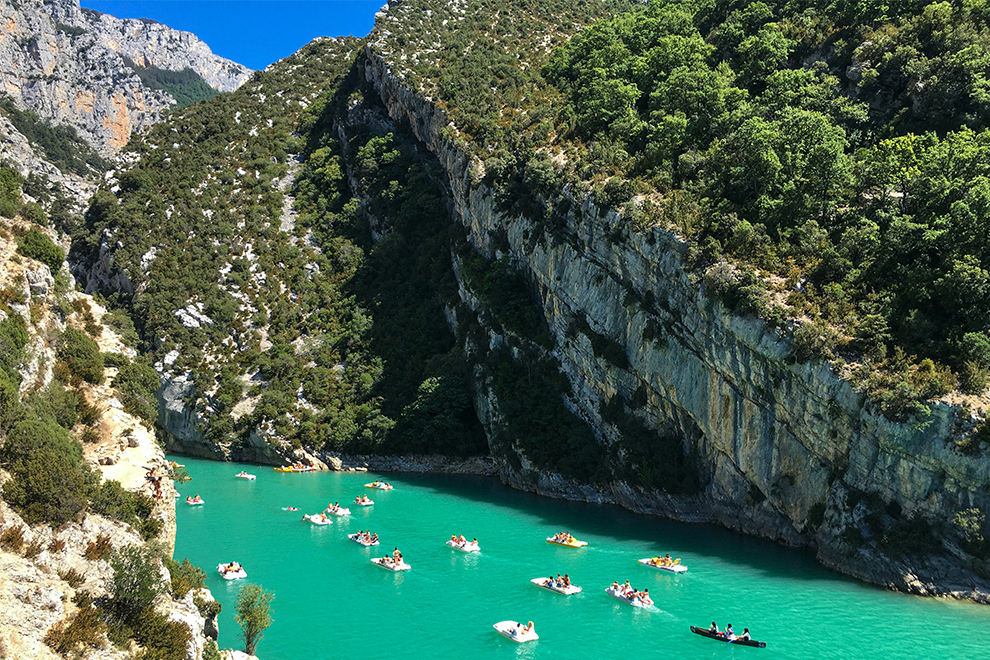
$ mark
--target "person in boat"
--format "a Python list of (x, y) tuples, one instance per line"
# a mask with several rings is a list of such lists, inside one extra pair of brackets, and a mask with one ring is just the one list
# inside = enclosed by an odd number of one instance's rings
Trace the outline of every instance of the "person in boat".
[(636, 595), (643, 602), (647, 604), (652, 604), (653, 601), (650, 597), (648, 589), (645, 589), (641, 592), (637, 592)]
[(614, 581), (611, 586), (611, 588), (614, 592), (618, 592), (619, 588), (619, 583), (618, 585), (617, 581)]
[(377, 533), (373, 533), (370, 538), (370, 541), (373, 543), (378, 541), (378, 537)]
[(628, 580), (626, 580), (622, 588), (622, 593), (627, 595), (634, 592)]
[(731, 623), (728, 623), (723, 634), (728, 639), (732, 640), (736, 639), (733, 628)]
[(740, 640), (749, 641), (751, 640), (751, 635), (748, 629), (749, 628), (744, 628), (744, 632), (743, 633), (739, 638)]
[(721, 634), (721, 632), (718, 627), (715, 621), (713, 621), (708, 631), (709, 632), (713, 634)]
[(478, 545), (478, 541), (477, 541), (476, 537), (472, 539), (472, 545), (476, 546)]
[(525, 634), (533, 630), (534, 625), (532, 621), (529, 621), (527, 625), (522, 627), (521, 632), (523, 634)]
[(563, 587), (566, 588), (571, 586), (571, 582), (569, 578), (568, 574), (565, 573), (562, 580)]
[(466, 539), (462, 533), (457, 539), (459, 544), (464, 545), (466, 544)]
[(402, 559), (402, 553), (396, 548), (395, 548), (392, 554), (396, 564), (401, 563)]

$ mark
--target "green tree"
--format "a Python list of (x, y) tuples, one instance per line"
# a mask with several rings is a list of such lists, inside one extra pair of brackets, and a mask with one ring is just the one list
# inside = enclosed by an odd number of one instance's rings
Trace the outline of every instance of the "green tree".
[(156, 598), (167, 591), (168, 587), (158, 564), (158, 560), (148, 548), (141, 546), (129, 545), (114, 550), (109, 563), (113, 571), (111, 595), (114, 609), (126, 620), (132, 619), (143, 610), (151, 606)]
[(271, 611), (271, 602), (274, 598), (274, 594), (263, 589), (260, 585), (247, 584), (239, 592), (235, 608), (236, 612), (234, 619), (242, 628), (242, 634), (245, 644), (245, 652), (250, 655), (254, 655), (257, 646), (263, 636), (264, 631), (272, 624)]

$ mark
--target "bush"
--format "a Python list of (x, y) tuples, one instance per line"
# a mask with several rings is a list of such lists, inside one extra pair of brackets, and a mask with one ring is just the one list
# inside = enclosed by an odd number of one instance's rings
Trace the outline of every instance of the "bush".
[(157, 419), (158, 409), (157, 399), (155, 395), (160, 384), (157, 372), (150, 366), (141, 362), (133, 362), (121, 366), (119, 371), (113, 380), (113, 386), (120, 391), (125, 411), (152, 423)]
[(201, 597), (198, 594), (194, 596), (194, 604), (201, 615), (205, 618), (216, 617), (222, 610), (222, 604), (216, 600), (207, 600)]
[(104, 362), (103, 357), (96, 342), (84, 332), (68, 326), (62, 336), (62, 343), (58, 352), (59, 358), (66, 362), (71, 372), (85, 381), (94, 384), (98, 384), (103, 381)]
[(18, 242), (17, 251), (24, 256), (35, 259), (47, 265), (53, 274), (57, 273), (65, 259), (65, 252), (53, 242), (47, 235), (36, 228), (32, 227)]
[(113, 572), (111, 588), (112, 607), (127, 621), (131, 621), (140, 613), (150, 607), (156, 598), (168, 589), (152, 554), (148, 549), (136, 546), (127, 546), (114, 550), (109, 561)]
[(184, 558), (181, 563), (171, 559), (166, 560), (166, 567), (169, 571), (171, 578), (171, 590), (174, 597), (181, 599), (192, 589), (197, 588), (201, 588), (205, 586), (205, 572), (201, 569), (191, 563), (188, 558)]
[(24, 531), (21, 526), (7, 528), (0, 536), (0, 547), (13, 552), (20, 552), (24, 543)]
[(88, 560), (95, 561), (102, 560), (109, 556), (113, 549), (110, 537), (100, 533), (95, 540), (89, 542), (83, 556)]
[(85, 582), (84, 576), (75, 569), (71, 568), (66, 570), (59, 570), (58, 573), (59, 577), (73, 588), (77, 588)]
[(40, 554), (44, 547), (40, 540), (36, 539), (29, 544), (25, 549), (24, 556), (27, 558), (35, 558)]
[(46, 644), (59, 654), (65, 655), (74, 650), (79, 646), (100, 646), (100, 637), (104, 630), (104, 626), (101, 620), (100, 614), (94, 607), (90, 606), (79, 610), (68, 619), (60, 621), (53, 625), (46, 634), (44, 640)]
[(50, 553), (63, 552), (66, 547), (65, 541), (54, 536), (47, 549)]
[(85, 478), (78, 464), (50, 450), (34, 452), (13, 462), (9, 469), (12, 478), (3, 486), (3, 498), (16, 510), (28, 524), (47, 523), (53, 527), (57, 527), (75, 518), (87, 505)]
[(187, 647), (192, 638), (191, 631), (187, 625), (178, 621), (169, 620), (166, 616), (155, 611), (150, 606), (140, 611), (138, 615), (131, 620), (131, 626), (136, 640), (146, 648), (145, 652), (142, 656), (142, 660), (185, 660)]

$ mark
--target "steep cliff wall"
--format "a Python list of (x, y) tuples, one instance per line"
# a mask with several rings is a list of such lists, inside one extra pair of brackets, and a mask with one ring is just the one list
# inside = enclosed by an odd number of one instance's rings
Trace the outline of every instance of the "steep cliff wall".
[[(466, 157), (444, 113), (405, 85), (369, 46), (366, 72), (395, 120), (405, 122), (444, 165), (455, 210), (476, 249), (487, 255), (509, 256), (537, 288), (554, 342), (552, 355), (572, 386), (566, 405), (598, 431), (598, 441), (608, 447), (622, 434), (601, 410), (621, 401), (621, 410), (658, 434), (676, 434), (686, 455), (696, 456), (700, 493), (676, 496), (616, 480), (590, 488), (535, 469), (510, 437), (511, 456), (493, 444), (504, 432), (498, 402), (481, 370), (478, 406), (507, 483), (551, 496), (616, 502), (632, 510), (694, 522), (717, 522), (729, 528), (796, 546), (815, 546), (824, 565), (870, 582), (922, 593), (946, 593), (985, 601), (990, 599), (990, 581), (975, 572), (973, 561), (948, 538), (944, 552), (912, 554), (886, 536), (921, 534), (965, 509), (986, 510), (989, 504), (990, 465), (985, 457), (960, 455), (952, 443), (958, 410), (938, 404), (921, 424), (896, 424), (875, 413), (858, 393), (823, 363), (796, 364), (787, 333), (770, 328), (762, 321), (734, 316), (709, 296), (685, 269), (686, 242), (661, 228), (630, 236), (613, 212), (595, 207), (593, 198), (564, 199), (570, 209), (558, 214), (554, 235), (529, 218), (502, 214), (495, 205), (493, 191), (480, 183), (483, 165)], [(594, 349), (594, 336), (619, 345), (623, 359), (609, 359)], [(512, 342), (490, 326), (486, 328), (489, 347)], [(478, 303), (462, 280), (462, 299), (477, 312)], [(576, 322), (591, 332), (573, 332)]]
[(3, 90), (20, 106), (36, 112), (48, 124), (64, 124), (75, 127), (81, 135), (104, 155), (111, 155), (125, 145), (132, 133), (157, 120), (163, 110), (174, 104), (174, 100), (167, 92), (146, 87), (122, 58), (127, 56), (138, 65), (178, 71), (190, 67), (217, 91), (232, 91), (250, 77), (251, 70), (213, 54), (206, 45), (190, 33), (176, 31), (158, 23), (121, 19), (80, 8), (78, 0), (58, 0), (51, 2), (31, 1), (0, 4), (0, 70), (3, 80)]

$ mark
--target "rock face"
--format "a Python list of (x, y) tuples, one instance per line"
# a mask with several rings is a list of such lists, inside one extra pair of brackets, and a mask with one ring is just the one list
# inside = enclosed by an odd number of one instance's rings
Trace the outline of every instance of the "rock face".
[[(815, 547), (824, 565), (873, 583), (919, 593), (939, 593), (990, 601), (990, 581), (977, 575), (951, 544), (943, 554), (898, 559), (880, 550), (867, 522), (871, 515), (891, 529), (918, 531), (951, 520), (959, 510), (990, 508), (990, 460), (958, 454), (952, 440), (958, 410), (934, 404), (930, 417), (919, 424), (896, 424), (873, 412), (860, 395), (826, 365), (795, 363), (788, 334), (769, 328), (762, 321), (735, 316), (705, 294), (685, 269), (686, 242), (661, 228), (644, 235), (629, 235), (616, 213), (596, 207), (592, 198), (574, 199), (562, 220), (565, 239), (553, 240), (530, 218), (505, 216), (495, 206), (493, 191), (470, 175), (481, 168), (450, 140), (449, 120), (440, 109), (403, 85), (402, 81), (369, 46), (365, 74), (379, 92), (393, 120), (408, 124), (417, 137), (438, 157), (446, 172), (453, 207), (477, 250), (488, 255), (509, 256), (537, 287), (554, 342), (553, 356), (574, 390), (566, 405), (598, 431), (600, 443), (610, 445), (620, 431), (600, 413), (603, 405), (617, 400), (648, 429), (680, 437), (684, 451), (698, 456), (700, 494), (676, 497), (619, 481), (590, 487), (535, 470), (517, 446), (495, 447), (495, 439), (504, 436), (498, 402), (481, 373), (476, 403), (507, 484), (555, 497), (614, 502), (633, 510), (692, 522), (717, 522), (729, 528), (799, 547)], [(576, 318), (621, 348), (627, 367), (598, 356), (585, 332), (568, 332)], [(488, 327), (489, 347), (507, 343), (507, 337)], [(478, 303), (461, 282), (462, 300), (477, 312)]]
[(36, 112), (47, 124), (68, 124), (104, 155), (112, 155), (127, 143), (131, 133), (157, 120), (163, 110), (174, 104), (174, 99), (166, 92), (147, 88), (122, 58), (127, 57), (140, 66), (179, 71), (190, 67), (217, 91), (231, 91), (248, 79), (252, 72), (242, 66), (212, 54), (208, 46), (190, 33), (177, 31), (157, 23), (130, 19), (124, 20), (80, 8), (78, 0), (28, 1), (0, 3), (0, 67), (4, 92), (12, 97), (18, 105)]

